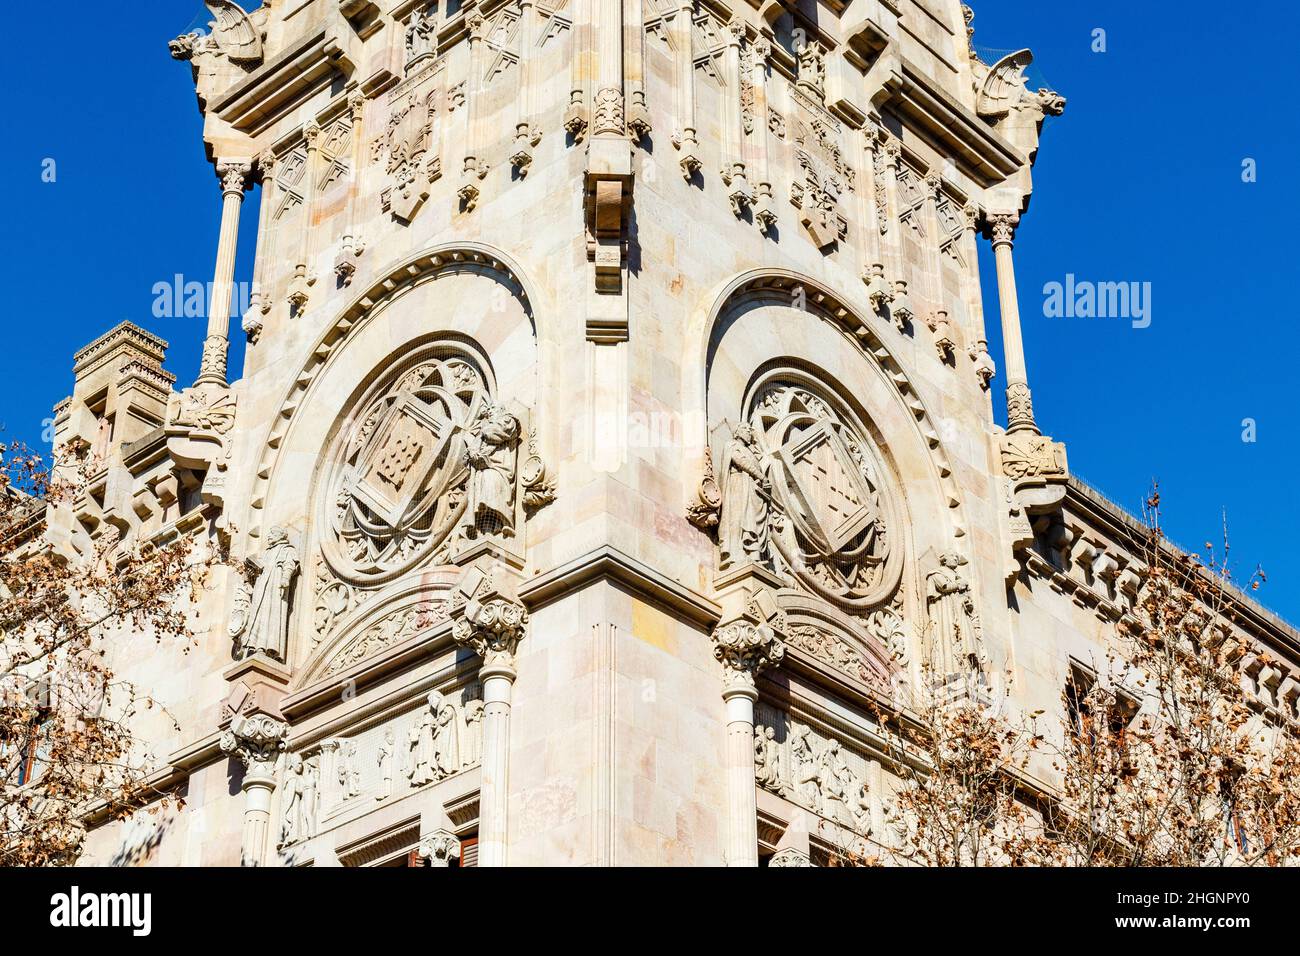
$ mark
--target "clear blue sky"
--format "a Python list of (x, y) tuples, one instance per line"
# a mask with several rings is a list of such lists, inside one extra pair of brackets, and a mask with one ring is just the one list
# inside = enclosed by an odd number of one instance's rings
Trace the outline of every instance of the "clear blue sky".
[[(1170, 535), (1191, 548), (1219, 537), (1222, 509), (1227, 510), (1240, 573), (1262, 563), (1270, 577), (1261, 601), (1300, 623), (1300, 511), (1294, 499), (1300, 454), (1295, 388), (1300, 116), (1290, 98), (1300, 80), (1300, 8), (1288, 3), (1222, 4), (976, 0), (976, 44), (984, 50), (1034, 49), (1033, 85), (1050, 85), (1070, 98), (1067, 113), (1045, 128), (1032, 206), (1019, 231), (1016, 253), (1027, 353), (1040, 424), (1069, 445), (1072, 470), (1120, 503), (1136, 511), (1152, 478), (1161, 480)], [(38, 443), (52, 404), (70, 392), (72, 351), (125, 318), (144, 325), (172, 342), (168, 365), (184, 385), (194, 378), (203, 331), (201, 320), (153, 318), (154, 284), (180, 273), (190, 280), (209, 281), (215, 249), (220, 196), (204, 156), (188, 66), (170, 60), (165, 41), (208, 20), (199, 0), (134, 0), (120, 12), (96, 17), (93, 33), (70, 32), (67, 10), (46, 4), (17, 4), (7, 14), (10, 86), (0, 159), (6, 225), (0, 264), (8, 291), (6, 348), (0, 352), (0, 418), (8, 436)], [(1082, 280), (1151, 282), (1152, 325), (1137, 330), (1126, 320), (1043, 317), (1043, 286), (1072, 273)], [(240, 278), (249, 279), (254, 228), (244, 229)], [(69, 36), (94, 45), (94, 56), (67, 58)], [(1093, 30), (1106, 30), (1107, 53), (1091, 52)], [(42, 183), (42, 161), (57, 161), (57, 182)], [(1242, 161), (1258, 164), (1258, 182), (1242, 183)], [(1242, 442), (1243, 420), (1256, 421), (1257, 441)], [(997, 309), (991, 293), (986, 307), (995, 340)], [(993, 292), (991, 263), (985, 262), (986, 292)], [(243, 222), (255, 223), (255, 200)]]

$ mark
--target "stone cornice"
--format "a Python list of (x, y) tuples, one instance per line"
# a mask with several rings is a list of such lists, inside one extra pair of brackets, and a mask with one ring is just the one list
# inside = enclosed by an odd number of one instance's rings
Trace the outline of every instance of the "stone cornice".
[[(1100, 526), (1101, 530), (1120, 544), (1133, 551), (1145, 537), (1148, 530), (1143, 522), (1087, 484), (1071, 475), (1064, 504), (1066, 510)], [(1246, 624), (1262, 637), (1270, 638), (1294, 659), (1300, 659), (1300, 630), (1260, 604), (1243, 592), (1230, 588), (1226, 594), (1234, 601), (1236, 613), (1240, 615), (1240, 623)], [(1175, 553), (1187, 553), (1170, 541), (1170, 550)]]
[(123, 351), (132, 356), (142, 356), (160, 363), (164, 360), (168, 344), (165, 340), (126, 320), (76, 352), (74, 359), (74, 374), (79, 375), (109, 358), (113, 354)]
[(519, 596), (530, 609), (534, 610), (563, 596), (601, 580), (610, 580), (667, 611), (678, 613), (693, 623), (710, 628), (720, 620), (723, 610), (714, 602), (700, 593), (677, 582), (612, 546), (602, 546), (532, 579), (519, 587)]

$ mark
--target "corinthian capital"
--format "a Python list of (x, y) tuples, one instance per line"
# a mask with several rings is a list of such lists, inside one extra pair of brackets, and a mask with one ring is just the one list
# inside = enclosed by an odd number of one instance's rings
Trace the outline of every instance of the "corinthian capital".
[(265, 714), (254, 714), (248, 717), (236, 716), (228, 729), (222, 732), (219, 743), (222, 752), (238, 758), (244, 765), (247, 779), (271, 779), (278, 754), (287, 746), (289, 729), (287, 723)]
[(252, 168), (251, 163), (246, 161), (220, 161), (216, 167), (216, 172), (221, 181), (223, 196), (232, 194), (241, 196), (247, 187), (248, 178)]
[(512, 672), (518, 645), (525, 635), (528, 622), (528, 612), (521, 603), (501, 596), (473, 598), (467, 601), (460, 615), (453, 622), (453, 638), (459, 644), (471, 649), (482, 658), (486, 667), (507, 669)]
[(1016, 231), (1019, 221), (1019, 216), (1011, 213), (990, 214), (987, 218), (987, 227), (993, 244), (995, 248), (1000, 245), (1013, 245)]
[(758, 591), (751, 596), (743, 613), (736, 619), (718, 626), (713, 632), (714, 656), (724, 667), (724, 697), (737, 693), (754, 695), (756, 676), (766, 669), (780, 664), (785, 654), (785, 635), (788, 629), (785, 615), (768, 591)]
[(453, 834), (443, 829), (421, 840), (418, 849), (419, 856), (428, 866), (448, 868), (453, 860), (459, 861), (461, 857), (461, 844), (459, 839)]

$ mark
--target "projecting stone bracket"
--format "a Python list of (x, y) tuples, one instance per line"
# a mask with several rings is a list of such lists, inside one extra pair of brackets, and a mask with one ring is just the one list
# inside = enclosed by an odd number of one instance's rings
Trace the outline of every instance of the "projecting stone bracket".
[[(1057, 512), (1065, 496), (1069, 480), (1068, 463), (1065, 446), (1031, 429), (1004, 433), (1000, 438), (1000, 461), (1005, 482), (1008, 511), (1008, 533), (1011, 552), (1015, 554), (1033, 546), (1034, 541), (1032, 519)], [(1013, 561), (1008, 567), (1008, 578), (1014, 577), (1018, 570), (1018, 563)]]
[(596, 138), (590, 142), (585, 187), (588, 259), (593, 264), (595, 297), (587, 318), (586, 328), (588, 340), (603, 343), (622, 342), (628, 338), (627, 306), (625, 294), (628, 243), (627, 236), (633, 184), (631, 149), (626, 138)]

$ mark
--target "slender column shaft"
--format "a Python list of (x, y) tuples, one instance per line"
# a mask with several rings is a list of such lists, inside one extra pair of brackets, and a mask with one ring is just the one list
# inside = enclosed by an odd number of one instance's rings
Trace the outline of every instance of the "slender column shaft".
[(251, 163), (220, 163), (216, 169), (222, 180), (223, 202), (215, 270), (200, 375), (196, 383), (227, 383), (227, 360), (229, 325), (240, 217), (246, 178), (251, 170)]
[(245, 804), (241, 858), (243, 866), (261, 866), (265, 864), (265, 855), (271, 818), (271, 801), (274, 790), (274, 781), (268, 777), (245, 778), (243, 788)]
[(772, 190), (768, 144), (769, 130), (769, 115), (767, 81), (767, 61), (771, 54), (771, 43), (761, 35), (752, 46), (753, 126), (754, 147), (756, 159), (757, 193), (757, 208), (755, 216), (761, 228), (766, 231), (775, 223), (776, 219)]
[(509, 735), (514, 672), (504, 668), (488, 671), (486, 667), (482, 675), (484, 696), (483, 741), (481, 769), (479, 843), (479, 865), (484, 866), (506, 866)]
[(757, 695), (751, 686), (729, 688), (724, 691), (727, 724), (725, 753), (728, 808), (728, 830), (726, 848), (727, 865), (735, 867), (754, 867), (758, 866), (757, 845), (757, 817), (754, 754), (754, 705)]
[(678, 120), (679, 126), (676, 143), (681, 153), (680, 164), (685, 178), (689, 181), (700, 166), (697, 138), (694, 83), (693, 30), (693, 0), (679, 0), (677, 12), (672, 23), (674, 41), (677, 51), (679, 116)]
[(1012, 249), (1018, 217), (1006, 214), (989, 216), (989, 226), (994, 248), (1002, 326), (1008, 405), (1008, 432), (1038, 431), (1034, 418), (1025, 362)]

